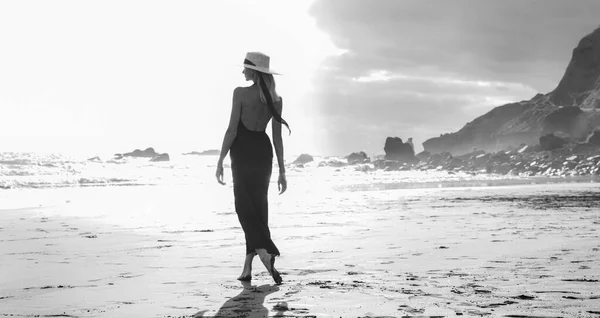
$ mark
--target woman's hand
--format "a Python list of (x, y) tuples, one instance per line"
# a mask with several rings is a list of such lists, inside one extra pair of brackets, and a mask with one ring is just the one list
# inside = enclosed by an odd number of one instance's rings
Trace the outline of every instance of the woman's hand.
[(224, 177), (223, 172), (223, 163), (219, 161), (217, 164), (216, 175), (217, 180), (221, 185), (225, 185), (225, 183), (223, 180)]
[(278, 188), (280, 192), (279, 194), (281, 195), (282, 194), (286, 191), (287, 187), (287, 182), (285, 174), (285, 172), (280, 172), (278, 180)]

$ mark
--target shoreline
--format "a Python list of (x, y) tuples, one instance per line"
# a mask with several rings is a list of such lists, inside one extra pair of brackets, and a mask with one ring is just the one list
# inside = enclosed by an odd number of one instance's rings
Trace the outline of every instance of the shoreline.
[[(244, 254), (243, 235), (233, 211), (231, 190), (223, 186), (206, 195), (218, 203), (195, 200), (196, 187), (89, 188), (82, 191), (64, 191), (53, 204), (18, 210), (0, 209), (0, 256), (5, 262), (0, 263), (0, 312), (6, 315), (29, 316), (59, 315), (77, 317), (209, 317), (220, 314), (230, 317), (242, 317), (248, 314), (266, 314), (270, 317), (303, 317), (426, 316), (441, 315), (446, 317), (500, 315), (585, 316), (597, 310), (599, 275), (593, 270), (600, 266), (600, 221), (596, 212), (600, 206), (597, 185), (584, 183), (564, 184), (364, 191), (319, 193), (316, 189), (311, 196), (291, 192), (286, 198), (271, 195), (271, 232), (282, 253), (276, 264), (284, 279), (284, 285), (275, 286), (259, 261), (255, 258), (252, 284), (243, 285), (235, 279), (240, 272)], [(558, 198), (570, 204), (555, 206), (547, 198)]]

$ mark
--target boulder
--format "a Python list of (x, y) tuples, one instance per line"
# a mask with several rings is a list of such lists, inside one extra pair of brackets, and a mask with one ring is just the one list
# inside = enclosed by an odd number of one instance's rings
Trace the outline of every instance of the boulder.
[(423, 151), (415, 156), (421, 161), (426, 161), (431, 157), (431, 153), (427, 151)]
[(407, 143), (403, 143), (402, 139), (398, 137), (387, 137), (384, 145), (385, 157), (386, 160), (392, 160), (400, 162), (411, 163), (415, 163), (420, 160), (415, 156), (413, 147)]
[(507, 163), (511, 160), (511, 156), (505, 152), (501, 152), (498, 152), (491, 157), (490, 160), (491, 162), (503, 164), (503, 163)]
[(155, 156), (151, 159), (149, 160), (152, 162), (159, 162), (170, 161), (170, 157), (167, 153), (163, 153)]
[(311, 155), (307, 154), (302, 154), (291, 164), (299, 165), (303, 165), (307, 163), (312, 162), (314, 159)]
[(473, 163), (478, 166), (486, 164), (490, 159), (491, 158), (491, 154), (490, 154), (484, 153), (486, 154), (481, 154), (474, 157)]
[(352, 153), (346, 157), (347, 160), (349, 165), (361, 164), (370, 162), (370, 159), (365, 152), (361, 151), (362, 152), (356, 152)]
[(517, 153), (522, 154), (526, 153), (531, 152), (532, 149), (533, 148), (528, 145), (522, 145), (517, 151)]
[(453, 170), (465, 166), (465, 162), (464, 161), (457, 158), (451, 158), (445, 162), (443, 168), (446, 170)]
[(508, 174), (511, 170), (510, 164), (504, 163), (503, 164), (495, 165), (493, 169), (492, 168), (492, 173), (503, 175), (504, 175)]
[(542, 151), (543, 150), (552, 150), (556, 149), (561, 148), (566, 144), (566, 140), (562, 138), (558, 137), (553, 134), (549, 134), (542, 136), (539, 139), (539, 143)]

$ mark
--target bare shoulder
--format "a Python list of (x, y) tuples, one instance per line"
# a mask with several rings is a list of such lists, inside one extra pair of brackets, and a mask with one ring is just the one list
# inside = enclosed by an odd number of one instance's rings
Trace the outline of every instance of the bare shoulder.
[(245, 93), (246, 90), (245, 87), (236, 87), (233, 92), (234, 95), (239, 95)]

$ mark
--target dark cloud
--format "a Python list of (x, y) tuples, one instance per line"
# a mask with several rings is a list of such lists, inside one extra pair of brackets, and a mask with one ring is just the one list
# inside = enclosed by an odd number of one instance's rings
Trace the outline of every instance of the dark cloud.
[[(430, 137), (455, 130), (474, 118), (503, 103), (531, 98), (535, 93), (551, 91), (561, 78), (568, 63), (573, 49), (581, 38), (599, 25), (600, 1), (522, 0), (393, 1), (375, 0), (317, 0), (310, 9), (320, 29), (329, 34), (333, 43), (347, 53), (325, 60), (323, 70), (315, 79), (317, 91), (314, 97), (317, 101), (324, 126), (330, 138), (330, 150), (339, 153), (364, 149), (380, 153), (382, 147), (372, 148), (373, 140), (384, 139), (387, 134), (416, 137), (417, 144)], [(372, 73), (384, 75), (378, 81), (368, 81)]]

